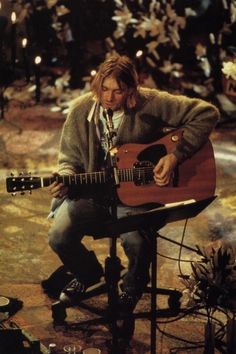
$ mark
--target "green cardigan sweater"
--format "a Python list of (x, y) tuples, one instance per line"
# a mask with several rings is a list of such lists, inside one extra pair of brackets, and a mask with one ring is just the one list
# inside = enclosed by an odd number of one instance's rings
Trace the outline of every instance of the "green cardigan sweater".
[[(179, 162), (189, 157), (202, 146), (215, 126), (219, 118), (219, 113), (216, 107), (211, 104), (199, 99), (194, 99), (179, 95), (174, 95), (154, 89), (144, 88), (140, 88), (138, 92), (137, 101), (135, 108), (125, 111), (125, 117), (120, 126), (117, 133), (117, 145), (121, 145), (127, 143), (149, 143), (158, 139), (161, 135), (163, 131), (163, 127), (169, 126), (178, 128), (183, 126), (184, 130), (183, 138), (176, 148), (173, 152), (176, 156)], [(74, 174), (80, 171), (91, 172), (99, 169), (98, 160), (99, 143), (96, 131), (96, 126), (94, 120), (89, 121), (88, 116), (94, 101), (92, 93), (88, 93), (80, 97), (72, 108), (64, 124), (61, 137), (58, 161), (59, 166), (58, 171), (61, 174)]]

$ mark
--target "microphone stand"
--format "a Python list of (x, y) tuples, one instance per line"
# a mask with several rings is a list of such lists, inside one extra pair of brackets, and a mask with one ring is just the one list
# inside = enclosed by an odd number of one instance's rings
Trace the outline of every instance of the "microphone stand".
[[(109, 306), (110, 328), (112, 336), (111, 350), (112, 354), (117, 348), (118, 342), (117, 318), (118, 298), (118, 284), (120, 277), (121, 262), (117, 254), (117, 248), (116, 241), (119, 235), (109, 238), (110, 246), (109, 244), (110, 251), (109, 255), (105, 261), (105, 279), (108, 286), (108, 304)], [(114, 112), (110, 109), (106, 110), (108, 111), (104, 111), (104, 117), (106, 120), (106, 124), (108, 132), (107, 135), (107, 144), (108, 148), (107, 159), (107, 175), (108, 179), (110, 208), (112, 220), (113, 221), (117, 220), (117, 195), (116, 190), (119, 185), (119, 179), (117, 170), (117, 166), (116, 155), (113, 143), (113, 139), (116, 135), (116, 132), (114, 130), (112, 118)]]

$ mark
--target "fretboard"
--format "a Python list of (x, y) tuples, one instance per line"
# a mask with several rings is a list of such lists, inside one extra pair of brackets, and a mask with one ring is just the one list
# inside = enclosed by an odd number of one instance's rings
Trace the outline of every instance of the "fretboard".
[[(99, 171), (97, 172), (83, 173), (71, 175), (65, 175), (49, 177), (41, 177), (41, 187), (46, 187), (55, 181), (62, 183), (67, 186), (85, 185), (98, 184), (105, 184), (110, 180), (111, 176), (109, 176), (107, 171)], [(145, 182), (147, 179), (151, 180), (153, 173), (153, 167), (143, 167), (141, 168), (133, 168), (121, 169), (117, 170), (118, 177), (120, 182), (127, 182), (136, 180)]]

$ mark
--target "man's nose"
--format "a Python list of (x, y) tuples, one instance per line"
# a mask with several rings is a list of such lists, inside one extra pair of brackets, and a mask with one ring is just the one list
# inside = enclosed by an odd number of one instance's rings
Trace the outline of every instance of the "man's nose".
[(113, 92), (108, 92), (107, 95), (107, 99), (110, 101), (114, 100), (113, 99)]

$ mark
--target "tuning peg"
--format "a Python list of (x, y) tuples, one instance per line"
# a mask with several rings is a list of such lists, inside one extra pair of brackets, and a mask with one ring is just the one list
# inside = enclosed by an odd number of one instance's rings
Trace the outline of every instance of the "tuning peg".
[(11, 176), (13, 177), (14, 175), (15, 174), (11, 172), (10, 175)]
[(25, 195), (25, 192), (22, 192), (19, 194), (24, 195)]
[(29, 192), (30, 196), (32, 193), (31, 189)]
[(13, 192), (15, 193), (11, 193), (12, 196), (16, 196), (17, 193)]

